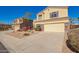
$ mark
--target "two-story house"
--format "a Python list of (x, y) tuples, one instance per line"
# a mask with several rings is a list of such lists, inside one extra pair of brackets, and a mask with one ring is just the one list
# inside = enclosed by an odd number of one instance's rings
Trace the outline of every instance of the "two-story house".
[(65, 25), (69, 23), (68, 12), (68, 7), (66, 6), (50, 6), (46, 8), (37, 14), (37, 16), (36, 20), (33, 21), (33, 26), (36, 27), (39, 25), (43, 31), (54, 32), (64, 32), (65, 30)]
[(20, 17), (20, 19), (18, 18), (15, 20), (14, 21), (12, 27), (14, 31), (16, 31), (20, 29), (20, 24), (24, 22), (23, 21)]
[(23, 18), (19, 18), (17, 19), (13, 22), (13, 23), (12, 27), (14, 31), (21, 30), (22, 30), (27, 27), (33, 28), (31, 27), (33, 27), (33, 23), (32, 25), (33, 21), (32, 20), (28, 20)]

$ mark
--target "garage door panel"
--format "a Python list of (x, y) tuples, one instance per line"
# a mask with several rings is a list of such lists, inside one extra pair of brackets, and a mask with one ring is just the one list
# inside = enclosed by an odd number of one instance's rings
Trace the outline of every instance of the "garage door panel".
[(45, 24), (44, 27), (44, 31), (55, 32), (64, 32), (64, 24)]

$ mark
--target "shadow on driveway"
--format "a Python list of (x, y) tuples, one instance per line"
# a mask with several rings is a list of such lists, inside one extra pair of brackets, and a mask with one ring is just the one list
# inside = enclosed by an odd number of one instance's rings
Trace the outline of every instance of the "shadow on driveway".
[(9, 52), (1, 42), (0, 43), (0, 53), (9, 53)]

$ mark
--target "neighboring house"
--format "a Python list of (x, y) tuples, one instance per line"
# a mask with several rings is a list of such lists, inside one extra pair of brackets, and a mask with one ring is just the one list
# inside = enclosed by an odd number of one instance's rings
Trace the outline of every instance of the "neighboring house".
[(7, 24), (0, 24), (0, 27), (7, 27), (11, 28), (11, 26)]
[(29, 26), (31, 30), (33, 27), (33, 21), (31, 20), (28, 21), (22, 21), (24, 22), (20, 24), (20, 28), (22, 29), (26, 27), (28, 27), (29, 29)]
[(13, 30), (16, 31), (20, 29), (20, 24), (24, 22), (23, 21), (21, 18), (19, 19), (14, 20), (13, 24), (12, 25)]
[(65, 25), (69, 24), (68, 11), (68, 7), (64, 6), (51, 6), (49, 7), (48, 7), (43, 10), (37, 14), (37, 16), (36, 20), (33, 21), (33, 25), (35, 28), (39, 25), (43, 31), (54, 32), (64, 32), (65, 30)]
[(3, 28), (1, 29), (7, 30), (11, 28), (11, 25), (5, 24), (0, 24), (0, 29)]
[(33, 27), (32, 22), (34, 21), (27, 20), (29, 21), (22, 19), (24, 18), (20, 18), (16, 19), (13, 23), (12, 28), (13, 26), (13, 30), (18, 31), (16, 30), (21, 30), (25, 27), (31, 26), (30, 27), (32, 28)]

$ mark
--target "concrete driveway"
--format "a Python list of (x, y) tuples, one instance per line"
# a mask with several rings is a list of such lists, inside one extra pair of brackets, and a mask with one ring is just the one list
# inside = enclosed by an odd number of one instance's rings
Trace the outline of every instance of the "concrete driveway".
[(35, 53), (33, 52), (38, 53), (38, 52), (41, 53), (50, 53), (48, 52), (53, 53), (51, 52), (57, 53), (62, 52), (64, 37), (64, 33), (62, 32), (40, 32), (36, 34), (29, 36), (27, 36), (21, 39), (16, 38), (12, 36), (6, 34), (6, 32), (1, 32), (0, 36), (0, 40), (5, 46), (8, 50), (10, 52), (19, 52), (17, 53), (24, 52), (22, 53), (28, 52)]

